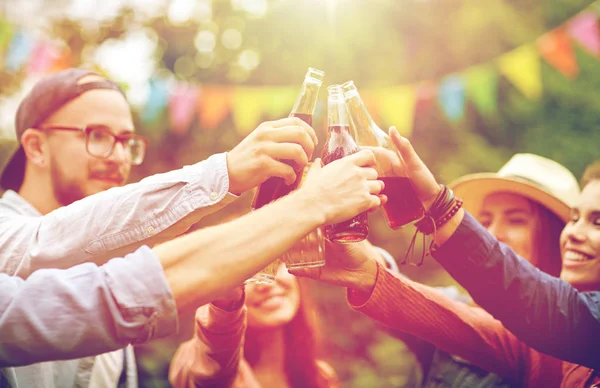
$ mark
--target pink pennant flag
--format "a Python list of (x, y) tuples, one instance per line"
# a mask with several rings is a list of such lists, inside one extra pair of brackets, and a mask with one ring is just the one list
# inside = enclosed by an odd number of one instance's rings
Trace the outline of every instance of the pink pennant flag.
[(567, 28), (569, 35), (593, 55), (600, 56), (600, 28), (598, 18), (593, 12), (584, 12), (574, 18), (568, 23)]
[(54, 63), (60, 54), (58, 48), (50, 43), (42, 41), (39, 41), (34, 48), (32, 52), (28, 66), (28, 74), (44, 74), (49, 73)]
[(188, 131), (193, 119), (196, 107), (196, 104), (199, 93), (198, 89), (186, 83), (177, 83), (169, 99), (169, 116), (170, 128), (173, 133), (183, 134)]

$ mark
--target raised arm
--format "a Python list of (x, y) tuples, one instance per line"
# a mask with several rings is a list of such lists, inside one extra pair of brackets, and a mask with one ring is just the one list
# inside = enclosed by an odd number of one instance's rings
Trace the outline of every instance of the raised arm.
[[(535, 382), (534, 386), (560, 381), (560, 361), (530, 350), (496, 320), (482, 309), (452, 300), (442, 293), (430, 287), (401, 278), (380, 267), (377, 276), (377, 280), (371, 294), (364, 300), (365, 294), (355, 294), (350, 290), (348, 300), (352, 307), (372, 318), (392, 328), (420, 338), (451, 354), (455, 354), (487, 370), (492, 371), (517, 383), (525, 381)], [(545, 367), (554, 366), (557, 373), (550, 371), (541, 372), (535, 366), (540, 364), (541, 359)]]
[(172, 385), (177, 388), (184, 388), (200, 386), (209, 386), (230, 387), (240, 376), (241, 368), (248, 367), (243, 360), (243, 343), (246, 325), (246, 309), (243, 298), (231, 309), (222, 309), (211, 303), (197, 309), (195, 319), (195, 333), (191, 339), (181, 344), (172, 361), (169, 373), (169, 379)]
[(236, 198), (227, 192), (238, 194), (254, 187), (271, 176), (279, 176), (290, 182), (295, 179), (295, 171), (279, 159), (293, 160), (298, 166), (304, 166), (312, 153), (317, 140), (314, 130), (299, 119), (287, 118), (262, 124), (229, 153), (214, 155), (205, 161), (170, 172), (149, 177), (139, 182), (93, 195), (40, 217), (34, 208), (11, 191), (0, 203), (0, 272), (26, 277), (39, 268), (67, 268), (90, 260), (101, 265), (111, 258), (129, 253), (144, 244), (151, 246), (181, 234), (204, 216), (221, 208)]
[(543, 352), (574, 363), (597, 369), (600, 365), (600, 358), (597, 354), (600, 347), (600, 303), (600, 292), (580, 292), (564, 281), (546, 274), (515, 254), (513, 250), (498, 241), (467, 213), (459, 227), (435, 254), (436, 258), (453, 277), (469, 291), (475, 301), (502, 322), (505, 326), (526, 343)]
[[(600, 344), (600, 292), (580, 292), (567, 283), (542, 272), (516, 254), (508, 247), (500, 243), (470, 216), (461, 209), (449, 222), (437, 230), (436, 243), (441, 248), (433, 255), (457, 281), (468, 290), (475, 301), (498, 319), (511, 331), (530, 346), (553, 356), (570, 362), (594, 368), (600, 367), (600, 358), (597, 350)], [(407, 139), (401, 137), (394, 131), (389, 131), (421, 199), (426, 204), (440, 192), (435, 179), (418, 156)]]
[(172, 334), (177, 329), (177, 313), (171, 292), (158, 261), (148, 248), (144, 247), (126, 257), (112, 260), (101, 267), (88, 263), (65, 270), (50, 269), (37, 271), (25, 280), (0, 273), (0, 363), (2, 367), (23, 365), (44, 361), (76, 358), (99, 354), (119, 349), (130, 343), (135, 344)]

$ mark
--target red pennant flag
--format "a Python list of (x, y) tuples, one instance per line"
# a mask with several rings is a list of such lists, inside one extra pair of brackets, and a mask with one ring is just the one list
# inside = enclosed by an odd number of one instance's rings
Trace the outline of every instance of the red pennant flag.
[(39, 41), (34, 48), (28, 65), (28, 74), (45, 74), (49, 72), (52, 68), (54, 63), (60, 54), (58, 48), (50, 43), (49, 42)]
[(579, 71), (571, 41), (566, 29), (562, 28), (557, 28), (542, 36), (537, 41), (537, 46), (540, 53), (548, 63), (554, 67), (568, 78), (572, 78), (578, 75)]
[(186, 83), (179, 83), (175, 85), (174, 90), (169, 99), (169, 116), (170, 128), (173, 133), (183, 134), (188, 131), (193, 119), (196, 108), (196, 104), (198, 95), (198, 89)]

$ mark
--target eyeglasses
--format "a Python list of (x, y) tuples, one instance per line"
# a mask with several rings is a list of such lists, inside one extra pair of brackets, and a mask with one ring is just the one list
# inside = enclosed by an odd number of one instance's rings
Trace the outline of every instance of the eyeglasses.
[(49, 126), (37, 129), (44, 131), (75, 131), (82, 132), (86, 138), (86, 150), (89, 155), (100, 158), (108, 158), (114, 151), (115, 146), (117, 142), (121, 143), (128, 159), (132, 165), (139, 165), (143, 162), (148, 145), (148, 141), (143, 137), (130, 133), (119, 135), (115, 135), (108, 127), (99, 125), (80, 127), (56, 126)]

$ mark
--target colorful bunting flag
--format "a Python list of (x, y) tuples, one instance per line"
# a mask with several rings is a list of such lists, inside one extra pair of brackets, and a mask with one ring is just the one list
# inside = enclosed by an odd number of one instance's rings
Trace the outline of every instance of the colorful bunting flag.
[(218, 127), (218, 126), (231, 111), (231, 88), (228, 87), (204, 86), (200, 90), (200, 96), (198, 100), (198, 110), (197, 110), (200, 127), (206, 130), (212, 130)]
[(457, 75), (450, 75), (441, 80), (438, 92), (438, 98), (444, 113), (449, 120), (455, 122), (464, 117), (465, 87), (462, 78)]
[(540, 53), (548, 63), (554, 67), (564, 75), (569, 78), (574, 78), (580, 72), (575, 58), (575, 54), (571, 44), (571, 40), (565, 28), (557, 28), (542, 36), (537, 41), (537, 46)]
[(465, 72), (465, 76), (467, 85), (467, 96), (481, 113), (488, 115), (497, 111), (497, 100), (498, 74), (492, 66), (486, 65), (481, 65), (470, 68)]
[(27, 33), (23, 31), (17, 31), (13, 36), (6, 54), (5, 66), (10, 72), (15, 72), (21, 69), (28, 61), (32, 50), (34, 46), (34, 39)]
[(287, 117), (293, 108), (299, 90), (295, 87), (266, 87), (264, 89), (265, 93), (263, 111), (265, 115), (269, 117), (269, 119), (277, 119)]
[(537, 99), (542, 95), (541, 67), (539, 55), (536, 49), (533, 45), (523, 45), (501, 56), (498, 60), (498, 67), (502, 74), (518, 89), (527, 97), (531, 99)]
[(12, 38), (13, 30), (12, 23), (11, 25), (8, 21), (1, 19), (0, 20), (0, 51), (1, 53), (6, 46), (7, 46), (11, 39)]
[(414, 116), (416, 99), (415, 91), (412, 86), (405, 86), (401, 87), (386, 88), (375, 91), (377, 98), (378, 113), (385, 125), (394, 125), (403, 136), (409, 137), (412, 133)]
[(161, 116), (167, 106), (169, 93), (168, 82), (162, 79), (149, 79), (149, 96), (143, 111), (142, 110), (141, 119), (145, 125), (150, 125), (156, 122)]
[(232, 100), (232, 118), (236, 130), (241, 136), (245, 136), (254, 130), (259, 123), (262, 117), (264, 111), (265, 101), (269, 99), (267, 91), (262, 88), (252, 88), (242, 87), (235, 90)]
[(28, 74), (45, 74), (50, 72), (55, 62), (60, 55), (59, 51), (56, 46), (44, 41), (38, 41), (33, 50), (32, 51), (31, 58), (28, 65)]
[(596, 56), (600, 56), (600, 23), (598, 19), (598, 16), (591, 12), (583, 12), (575, 17), (567, 23), (567, 29), (571, 37), (592, 54)]
[(187, 83), (177, 83), (169, 99), (168, 103), (169, 111), (168, 109), (170, 127), (171, 131), (175, 133), (182, 134), (186, 133), (189, 129), (195, 113), (197, 102), (198, 92), (197, 88)]

